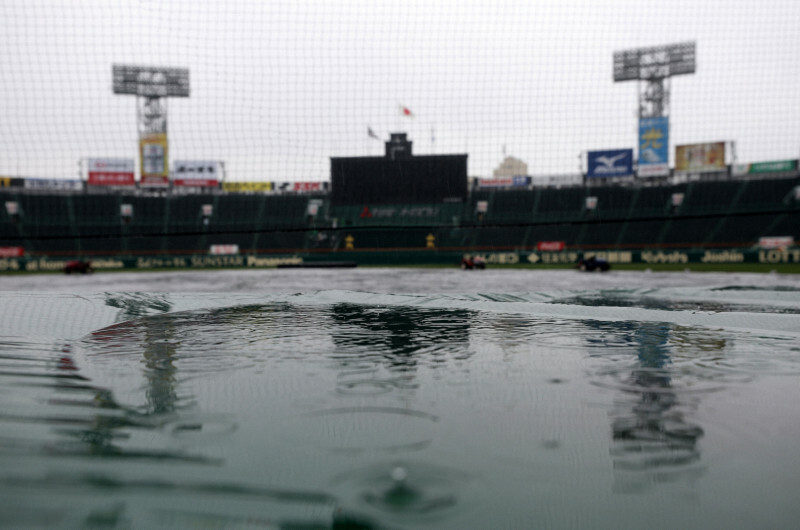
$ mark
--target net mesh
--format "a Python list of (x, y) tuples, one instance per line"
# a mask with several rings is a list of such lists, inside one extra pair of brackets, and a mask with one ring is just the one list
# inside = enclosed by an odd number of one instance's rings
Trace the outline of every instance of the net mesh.
[(223, 160), (228, 181), (327, 181), (330, 174), (330, 156), (380, 156), (390, 132), (407, 131), (417, 154), (469, 154), (468, 176), (490, 177), (507, 156), (516, 157), (533, 176), (580, 174), (587, 150), (636, 147), (639, 82), (613, 83), (612, 56), (618, 50), (688, 41), (697, 43), (697, 71), (671, 80), (670, 143), (676, 145), (715, 141), (729, 142), (728, 161), (751, 162), (797, 158), (800, 135), (800, 107), (795, 103), (800, 64), (793, 55), (800, 47), (800, 4), (789, 0), (754, 2), (680, 1), (657, 4), (633, 2), (410, 1), (401, 3), (357, 1), (127, 1), (5, 0), (1, 5), (0, 90), (5, 112), (0, 124), (0, 176), (78, 178), (90, 157), (137, 159), (139, 151), (135, 97), (112, 93), (112, 64), (129, 64), (189, 68), (191, 97), (168, 100), (169, 159), (174, 160)]

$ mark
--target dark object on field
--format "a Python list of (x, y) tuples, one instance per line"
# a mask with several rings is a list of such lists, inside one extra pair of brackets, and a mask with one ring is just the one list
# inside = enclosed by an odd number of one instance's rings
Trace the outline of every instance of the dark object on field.
[(610, 265), (607, 261), (603, 259), (599, 259), (593, 256), (588, 258), (580, 259), (575, 267), (582, 271), (591, 272), (597, 270), (603, 271), (604, 272), (610, 270)]
[(482, 270), (486, 268), (486, 261), (481, 257), (477, 256), (473, 258), (464, 257), (461, 262), (461, 268), (465, 270), (469, 270), (476, 269)]
[(75, 260), (71, 260), (66, 263), (64, 267), (64, 272), (67, 274), (76, 273), (80, 273), (84, 274), (93, 272), (94, 270), (91, 265), (91, 261)]

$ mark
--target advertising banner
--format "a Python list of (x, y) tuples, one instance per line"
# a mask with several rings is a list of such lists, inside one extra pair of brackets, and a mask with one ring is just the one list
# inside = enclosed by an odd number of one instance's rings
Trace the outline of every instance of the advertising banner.
[(316, 181), (318, 182), (294, 182), (294, 191), (308, 192), (313, 191), (323, 191), (323, 182)]
[(142, 175), (140, 182), (140, 186), (144, 188), (167, 188), (169, 185), (169, 178), (165, 176)]
[(140, 145), (141, 177), (148, 177), (153, 176), (166, 177), (169, 175), (168, 160), (168, 150), (167, 135), (164, 133), (151, 133), (140, 135)]
[(277, 182), (273, 184), (273, 191), (290, 192), (303, 192), (326, 191), (328, 188), (328, 182), (316, 181), (304, 181), (290, 182)]
[(667, 117), (651, 117), (639, 119), (639, 148), (638, 177), (664, 176), (669, 174), (669, 125)]
[(25, 189), (59, 190), (62, 191), (83, 191), (83, 182), (75, 179), (49, 179), (29, 178), (25, 180), (24, 185)]
[(173, 178), (191, 178), (218, 179), (218, 169), (219, 163), (216, 161), (187, 161), (183, 160), (173, 162)]
[(210, 245), (210, 255), (235, 255), (239, 254), (239, 246), (236, 244), (227, 244), (221, 245)]
[(134, 176), (135, 164), (133, 159), (117, 159), (93, 158), (88, 160), (88, 184), (96, 186), (135, 186)]
[(16, 177), (0, 177), (0, 188), (17, 188), (24, 187), (24, 183), (25, 179)]
[(495, 178), (481, 178), (477, 179), (477, 183), (479, 188), (494, 188), (509, 187), (513, 186), (513, 181), (512, 177), (499, 177)]
[(587, 178), (627, 177), (633, 175), (633, 149), (617, 149), (615, 150), (593, 151), (588, 151), (588, 159)]
[(758, 246), (765, 249), (775, 249), (786, 248), (795, 245), (794, 236), (772, 236), (770, 237), (760, 237), (759, 240)]
[(735, 164), (733, 167), (733, 174), (737, 176), (770, 173), (787, 172), (796, 171), (798, 164), (798, 160), (782, 160), (780, 161), (762, 162), (747, 164)]
[(675, 170), (678, 172), (699, 172), (720, 171), (725, 169), (725, 142), (715, 142), (713, 143), (707, 143), (676, 146)]
[(218, 175), (218, 161), (175, 161), (173, 165), (172, 179), (175, 186), (184, 187), (211, 187), (215, 188), (219, 186)]
[(215, 179), (193, 178), (179, 178), (177, 179), (173, 179), (173, 185), (177, 187), (191, 187), (212, 188), (216, 188), (219, 186), (219, 182)]
[(222, 185), (222, 190), (228, 192), (267, 192), (273, 190), (273, 182), (224, 182)]
[(564, 241), (539, 241), (536, 247), (538, 251), (562, 251), (565, 249), (566, 245)]
[(515, 175), (517, 176), (507, 177), (481, 178), (477, 179), (477, 183), (478, 187), (483, 188), (521, 187), (524, 187), (530, 185), (532, 181), (532, 177), (524, 175)]
[(24, 257), (24, 247), (13, 246), (11, 247), (0, 247), (0, 258), (9, 258)]

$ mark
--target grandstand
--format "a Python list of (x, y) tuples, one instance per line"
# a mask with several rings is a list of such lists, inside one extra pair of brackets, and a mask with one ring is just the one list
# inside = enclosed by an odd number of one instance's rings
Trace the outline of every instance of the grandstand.
[[(711, 250), (736, 250), (736, 261), (757, 260), (760, 239), (781, 237), (790, 243), (781, 250), (789, 252), (800, 235), (800, 176), (797, 172), (770, 179), (762, 176), (676, 182), (580, 186), (554, 188), (531, 185), (501, 189), (472, 188), (464, 202), (396, 203), (389, 197), (358, 205), (335, 205), (328, 191), (302, 192), (227, 192), (217, 189), (195, 194), (153, 194), (140, 190), (27, 190), (23, 187), (3, 187), (2, 194), (6, 207), (0, 214), (0, 247), (21, 249), (19, 269), (28, 261), (81, 258), (132, 263), (136, 257), (159, 257), (167, 264), (175, 259), (210, 255), (212, 247), (235, 248), (240, 256), (282, 256), (309, 261), (352, 260), (362, 263), (457, 263), (462, 254), (501, 255), (500, 261), (540, 263), (542, 242), (560, 242), (564, 257), (545, 257), (562, 263), (587, 253), (622, 253), (623, 260), (636, 263), (647, 251), (685, 252), (689, 262)], [(785, 261), (794, 261), (791, 251)]]

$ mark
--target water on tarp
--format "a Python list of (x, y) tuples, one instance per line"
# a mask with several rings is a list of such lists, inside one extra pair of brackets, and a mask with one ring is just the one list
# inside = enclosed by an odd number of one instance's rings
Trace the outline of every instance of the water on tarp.
[(794, 527), (800, 513), (796, 498), (800, 485), (800, 277), (777, 275), (658, 273), (583, 274), (575, 271), (363, 269), (136, 274), (96, 274), (90, 277), (26, 276), (0, 278), (0, 499), (0, 527), (186, 528), (608, 528), (677, 527), (710, 528)]

